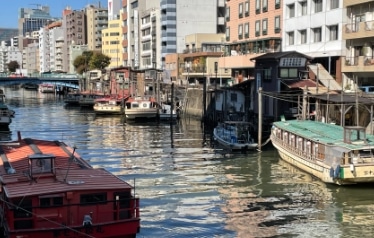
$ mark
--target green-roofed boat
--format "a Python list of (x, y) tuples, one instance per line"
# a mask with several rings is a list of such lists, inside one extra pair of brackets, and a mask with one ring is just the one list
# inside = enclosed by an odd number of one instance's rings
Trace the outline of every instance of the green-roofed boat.
[(346, 184), (369, 183), (374, 183), (374, 135), (370, 134), (366, 134), (366, 128), (358, 126), (340, 126), (316, 121), (306, 120), (281, 120), (283, 121), (274, 122), (270, 137), (273, 145), (278, 151), (281, 158), (287, 162), (317, 177), (326, 183), (330, 183), (342, 185)]

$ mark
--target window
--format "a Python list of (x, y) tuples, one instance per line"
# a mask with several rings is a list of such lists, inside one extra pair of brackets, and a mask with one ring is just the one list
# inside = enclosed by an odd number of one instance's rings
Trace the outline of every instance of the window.
[(275, 9), (279, 9), (280, 7), (280, 0), (275, 0)]
[(298, 69), (296, 68), (281, 68), (280, 71), (280, 77), (283, 78), (298, 78)]
[(226, 41), (230, 41), (230, 29), (228, 26), (226, 29)]
[(268, 20), (266, 19), (265, 18), (262, 22), (262, 33), (263, 35), (267, 35), (267, 26)]
[(301, 30), (299, 31), (300, 39), (300, 44), (304, 44), (307, 43), (307, 34), (306, 30)]
[(243, 24), (240, 24), (238, 27), (238, 38), (241, 39), (243, 38)]
[(107, 194), (105, 193), (99, 193), (95, 194), (84, 194), (80, 196), (80, 202), (81, 204), (85, 204), (89, 205), (89, 204), (106, 203), (107, 201)]
[(230, 21), (230, 7), (227, 7), (226, 10), (226, 20), (227, 22)]
[(314, 6), (314, 13), (322, 12), (322, 0), (313, 0)]
[(249, 16), (249, 0), (245, 2), (245, 15), (246, 17)]
[(307, 15), (307, 1), (304, 1), (299, 3), (300, 5), (300, 15), (303, 16)]
[(260, 34), (260, 22), (258, 19), (255, 23), (255, 36), (259, 36)]
[(329, 39), (327, 39), (331, 41), (335, 40), (338, 40), (338, 25), (331, 25), (333, 26), (328, 26), (329, 34)]
[(262, 6), (263, 12), (267, 12), (268, 10), (268, 0), (262, 0)]
[(330, 10), (333, 9), (339, 8), (339, 0), (330, 0)]
[(288, 41), (288, 45), (294, 45), (294, 32), (289, 32), (287, 33)]
[(244, 28), (244, 32), (245, 38), (249, 38), (249, 23), (245, 23)]
[(261, 2), (260, 1), (262, 0), (256, 0), (255, 4), (256, 10), (256, 14), (259, 14), (260, 12)]
[(280, 16), (276, 16), (275, 18), (274, 27), (274, 32), (276, 33), (280, 33)]
[(243, 16), (243, 3), (240, 3), (239, 6), (239, 18), (242, 18)]
[(288, 17), (288, 18), (292, 18), (295, 17), (295, 8), (294, 4), (291, 4), (287, 6), (287, 7), (288, 15), (287, 13)]
[(263, 70), (264, 74), (264, 81), (271, 81), (272, 78), (270, 77), (272, 76), (271, 73), (272, 68), (268, 68)]
[(322, 38), (321, 40), (321, 28), (314, 28), (312, 29), (313, 35), (313, 42), (321, 42)]

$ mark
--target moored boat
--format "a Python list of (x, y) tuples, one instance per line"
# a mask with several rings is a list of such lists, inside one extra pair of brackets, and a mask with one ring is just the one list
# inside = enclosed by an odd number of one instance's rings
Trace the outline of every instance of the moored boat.
[(180, 117), (175, 109), (172, 110), (171, 105), (167, 104), (162, 104), (159, 110), (159, 117), (160, 121), (174, 121), (178, 119)]
[(104, 93), (100, 92), (91, 92), (85, 91), (80, 93), (79, 104), (82, 107), (93, 107), (95, 103), (95, 100), (105, 97)]
[(60, 141), (50, 141), (27, 138), (22, 139), (20, 135), (17, 141), (0, 143), (0, 171), (1, 195), (0, 210), (1, 228), (5, 236), (10, 238), (23, 237), (92, 237), (103, 238), (116, 237), (134, 238), (140, 229), (139, 200), (134, 193), (134, 187), (106, 170), (92, 167), (75, 152), (76, 148), (72, 148)]
[(79, 105), (80, 93), (76, 91), (72, 92), (69, 92), (64, 99), (64, 103), (67, 105)]
[(55, 85), (48, 83), (43, 83), (45, 84), (40, 84), (39, 87), (40, 92), (43, 93), (54, 93), (55, 91)]
[(95, 104), (94, 104), (93, 108), (96, 114), (106, 115), (110, 115), (117, 114), (117, 115), (125, 113), (122, 105), (122, 98), (112, 97), (103, 97), (105, 98), (100, 98), (95, 100)]
[(366, 128), (358, 126), (347, 126), (343, 127), (338, 125), (308, 120), (281, 120), (283, 121), (274, 122), (270, 138), (274, 146), (278, 151), (280, 158), (318, 178), (324, 182), (342, 185), (346, 184), (367, 183), (374, 183), (374, 135), (366, 134)]
[(258, 144), (254, 142), (254, 140), (250, 133), (250, 128), (251, 124), (247, 122), (239, 121), (227, 121), (218, 124), (213, 131), (214, 138), (218, 143), (227, 148), (231, 150), (253, 150), (257, 148)]
[(145, 119), (153, 120), (157, 119), (158, 113), (158, 103), (152, 98), (146, 99), (139, 97), (135, 97), (137, 98), (130, 98), (126, 101), (125, 106), (125, 115), (126, 119), (134, 120)]

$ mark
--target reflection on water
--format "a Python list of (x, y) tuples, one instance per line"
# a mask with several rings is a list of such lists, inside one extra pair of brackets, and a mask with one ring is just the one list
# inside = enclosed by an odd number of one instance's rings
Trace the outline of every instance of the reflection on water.
[(285, 237), (370, 237), (373, 232), (373, 204), (374, 191), (371, 186), (349, 187), (327, 186), (309, 175), (280, 160), (278, 154), (272, 149), (260, 153), (252, 152), (245, 154), (224, 154), (214, 149), (210, 139), (210, 134), (204, 134), (204, 129), (199, 120), (183, 119), (172, 125), (153, 123), (125, 123), (120, 116), (96, 116), (92, 110), (64, 106), (62, 98), (57, 98), (52, 95), (44, 95), (36, 91), (12, 90), (5, 89), (7, 99), (10, 107), (16, 111), (9, 133), (0, 134), (0, 139), (16, 139), (17, 135), (16, 131), (21, 131), (23, 137), (35, 137), (43, 139), (62, 140), (71, 145), (76, 145), (78, 153), (95, 167), (103, 167), (131, 183), (136, 185), (136, 194), (141, 197), (141, 231), (137, 237)]

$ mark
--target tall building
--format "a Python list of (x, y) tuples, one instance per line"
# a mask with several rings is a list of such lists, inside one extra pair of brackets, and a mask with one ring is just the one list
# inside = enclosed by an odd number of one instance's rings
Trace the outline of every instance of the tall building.
[(342, 37), (345, 42), (345, 48), (341, 63), (343, 80), (343, 87), (346, 89), (354, 90), (357, 83), (360, 86), (374, 85), (374, 8), (373, 1), (365, 0), (359, 0), (355, 1), (343, 1), (343, 7), (346, 8), (346, 21), (342, 28), (338, 28), (342, 31)]
[(90, 5), (85, 8), (86, 14), (86, 20), (87, 24), (86, 28), (87, 32), (87, 41), (88, 49), (93, 51), (96, 50), (101, 51), (102, 43), (102, 30), (106, 29), (108, 24), (108, 9), (103, 7), (102, 8), (100, 4), (98, 6)]
[(17, 47), (13, 46), (6, 46), (4, 42), (0, 45), (0, 72), (6, 72), (8, 71), (7, 64), (12, 61), (17, 61), (21, 69), (22, 65), (22, 53)]
[(226, 24), (225, 41), (226, 45), (218, 64), (219, 69), (231, 69), (233, 79), (239, 82), (243, 80), (254, 79), (255, 74), (254, 67), (254, 62), (249, 59), (270, 52), (280, 52), (282, 44), (281, 32), (282, 26), (282, 19), (283, 9), (280, 0), (271, 1), (269, 0), (257, 0), (253, 1), (245, 0), (231, 0), (226, 2), (225, 18)]
[(345, 41), (342, 37), (343, 33), (343, 24), (345, 20), (343, 5), (343, 0), (332, 0), (328, 1), (316, 0), (305, 1), (293, 0), (283, 0), (283, 6), (285, 14), (283, 18), (282, 31), (282, 51), (296, 51), (305, 54), (314, 58), (313, 62), (322, 64), (329, 73), (336, 76), (337, 81), (341, 80), (340, 63), (340, 56), (345, 52)]
[[(121, 66), (122, 66), (123, 62), (122, 46), (121, 44), (122, 40), (121, 36), (122, 28), (122, 20), (123, 19), (119, 18), (117, 19), (113, 19), (108, 21), (108, 28), (104, 29), (103, 29), (102, 33), (103, 37), (102, 53), (110, 57), (111, 59), (110, 65), (107, 67), (111, 68), (115, 68)], [(124, 14), (120, 14), (121, 17)]]
[(225, 33), (225, 27), (224, 15), (225, 11), (225, 1), (223, 0), (210, 1), (192, 0), (160, 0), (161, 18), (161, 47), (162, 61), (165, 61), (165, 55), (169, 53), (181, 53), (185, 47), (185, 36), (188, 35), (198, 33)]
[(40, 63), (39, 56), (39, 44), (37, 39), (35, 39), (33, 43), (28, 44), (28, 46), (24, 48), (23, 53), (22, 69), (26, 69), (26, 72), (27, 70), (29, 76), (34, 74), (38, 74), (40, 69), (40, 66), (39, 61)]
[(72, 70), (68, 67), (71, 65), (70, 59), (71, 60), (69, 51), (70, 53), (69, 47), (72, 45), (87, 45), (86, 19), (84, 10), (79, 11), (75, 10), (71, 10), (71, 8), (66, 8), (63, 12), (63, 22), (65, 46), (64, 51), (65, 52), (63, 60), (64, 64), (64, 68), (63, 71), (69, 72)]
[[(56, 66), (56, 57), (60, 57), (60, 52), (56, 52), (56, 46), (60, 40), (63, 36), (62, 22), (56, 22), (44, 27), (39, 30), (39, 47), (40, 55), (39, 53), (40, 65), (40, 72), (50, 72), (63, 71), (63, 69), (59, 67), (58, 69)], [(59, 63), (61, 63), (60, 58), (58, 59)]]
[(48, 6), (43, 6), (39, 4), (33, 4), (37, 6), (35, 7), (37, 8), (21, 8), (19, 9), (18, 20), (18, 31), (20, 36), (26, 36), (26, 34), (34, 31), (38, 31), (40, 28), (45, 26), (49, 23), (54, 21), (58, 19), (52, 17), (50, 14), (50, 10)]

